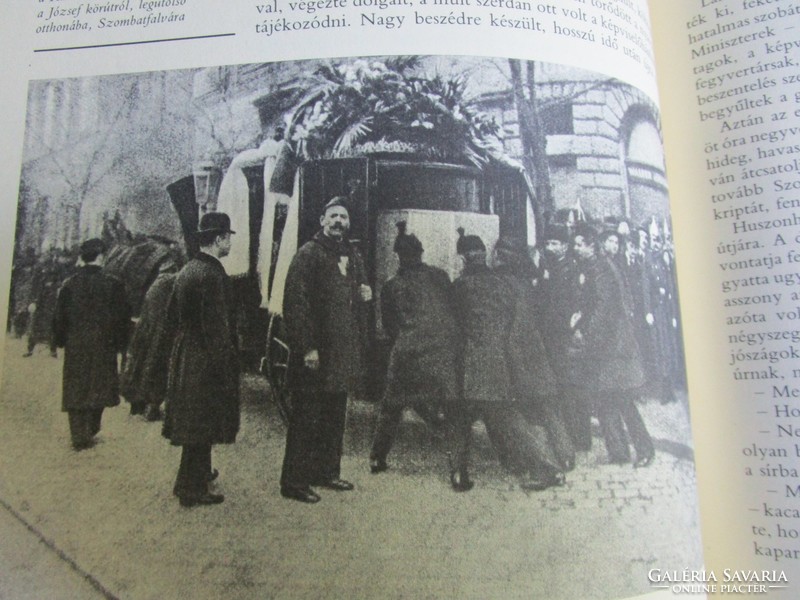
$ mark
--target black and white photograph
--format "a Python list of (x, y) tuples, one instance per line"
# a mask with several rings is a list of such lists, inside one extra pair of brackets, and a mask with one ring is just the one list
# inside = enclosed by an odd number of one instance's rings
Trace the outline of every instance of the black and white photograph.
[[(33, 549), (4, 542), (12, 585), (42, 598), (198, 599), (329, 598), (379, 599), (622, 598), (655, 591), (647, 572), (702, 568), (695, 472), (673, 242), (659, 108), (650, 96), (625, 82), (572, 66), (518, 59), (459, 56), (371, 56), (336, 59), (264, 63), (34, 81), (29, 84), (0, 405), (0, 502), (15, 521), (0, 528), (9, 541), (34, 534), (60, 566), (50, 568)], [(37, 581), (31, 564), (54, 574)]]

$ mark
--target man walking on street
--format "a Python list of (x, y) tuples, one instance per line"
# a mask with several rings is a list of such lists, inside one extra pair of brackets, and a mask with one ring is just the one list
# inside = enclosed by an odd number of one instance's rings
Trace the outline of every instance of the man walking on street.
[(91, 239), (81, 244), (80, 253), (83, 266), (65, 282), (58, 295), (53, 323), (53, 334), (56, 345), (64, 348), (62, 409), (68, 413), (72, 445), (75, 450), (83, 450), (94, 446), (94, 436), (99, 432), (104, 408), (118, 405), (120, 401), (117, 360), (117, 354), (124, 351), (129, 335), (131, 310), (126, 300), (123, 284), (116, 279), (103, 273), (101, 269), (107, 248), (101, 239)]
[(513, 287), (486, 265), (486, 246), (477, 235), (466, 235), (461, 228), (456, 250), (465, 260), (461, 276), (451, 285), (456, 321), (461, 331), (459, 369), (465, 410), (454, 416), (456, 436), (453, 460), (451, 466), (451, 485), (455, 491), (469, 491), (473, 486), (468, 473), (473, 421), (483, 420), (490, 439), (501, 454), (504, 466), (520, 478), (520, 488), (527, 491), (539, 491), (551, 486), (564, 485), (565, 477), (560, 467), (513, 402), (513, 373), (508, 354), (511, 329), (514, 325), (517, 300)]
[(597, 415), (604, 438), (610, 463), (623, 464), (631, 460), (626, 431), (636, 452), (634, 467), (646, 467), (653, 461), (655, 453), (653, 443), (635, 403), (636, 398), (644, 381), (644, 372), (634, 333), (632, 320), (633, 306), (621, 273), (607, 256), (598, 256), (596, 231), (589, 224), (582, 224), (575, 233), (574, 249), (586, 278), (586, 290), (575, 331), (575, 343), (581, 350), (582, 369), (585, 389), (597, 395)]
[(176, 322), (176, 333), (171, 353), (163, 434), (174, 445), (182, 446), (181, 462), (173, 490), (183, 507), (223, 503), (224, 495), (209, 493), (208, 484), (218, 473), (211, 468), (211, 450), (213, 444), (234, 443), (239, 427), (239, 369), (234, 330), (229, 312), (228, 277), (219, 259), (229, 254), (231, 243), (230, 218), (224, 213), (209, 212), (202, 216), (197, 234), (200, 251), (176, 276), (170, 309)]
[(355, 246), (348, 240), (350, 217), (345, 197), (336, 197), (327, 203), (320, 219), (322, 230), (299, 249), (290, 266), (285, 284), (284, 313), (290, 348), (289, 383), (293, 393), (280, 486), (283, 497), (309, 503), (319, 502), (320, 498), (310, 487), (317, 486), (339, 491), (350, 491), (355, 486), (339, 477), (348, 391), (356, 390), (363, 372), (364, 307), (372, 298), (372, 290), (367, 284), (363, 261)]

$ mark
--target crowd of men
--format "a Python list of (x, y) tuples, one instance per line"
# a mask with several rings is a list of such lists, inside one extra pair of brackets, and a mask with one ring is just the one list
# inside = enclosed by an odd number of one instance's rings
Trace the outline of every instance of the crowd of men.
[[(563, 485), (579, 453), (592, 449), (592, 418), (598, 421), (610, 463), (647, 467), (655, 458), (655, 448), (637, 406), (644, 391), (670, 402), (682, 370), (672, 256), (652, 230), (632, 230), (624, 225), (547, 224), (541, 254), (531, 253), (525, 244), (502, 236), (490, 256), (483, 239), (460, 229), (455, 249), (464, 262), (461, 274), (453, 282), (443, 270), (425, 263), (423, 243), (400, 221), (394, 247), (400, 264), (397, 273), (383, 285), (380, 296), (382, 325), (392, 343), (369, 463), (373, 475), (390, 469), (388, 458), (406, 408), (412, 408), (433, 428), (446, 430), (451, 486), (456, 492), (471, 490), (470, 449), (476, 420), (482, 421), (502, 466), (519, 478), (520, 489), (537, 490)], [(116, 355), (128, 348), (121, 393), (149, 420), (158, 420), (165, 400), (163, 435), (183, 450), (173, 492), (184, 507), (220, 503), (224, 497), (209, 490), (219, 471), (212, 468), (212, 445), (235, 442), (239, 427), (239, 368), (228, 278), (219, 260), (230, 252), (232, 230), (228, 215), (210, 212), (201, 217), (197, 234), (200, 250), (179, 272), (166, 267), (147, 292), (133, 339), (128, 341), (130, 311), (118, 281), (100, 270), (106, 247), (99, 239), (81, 245), (82, 266), (60, 289), (54, 317), (55, 344), (65, 348), (63, 409), (68, 413), (74, 449), (91, 448), (105, 407), (120, 403)], [(292, 399), (280, 485), (283, 497), (311, 504), (321, 500), (317, 490), (351, 491), (355, 485), (340, 477), (347, 397), (363, 390), (368, 316), (373, 297), (363, 259), (349, 238), (350, 216), (347, 198), (335, 197), (324, 208), (318, 233), (299, 249), (290, 266), (285, 284), (284, 317), (290, 352), (288, 379)]]

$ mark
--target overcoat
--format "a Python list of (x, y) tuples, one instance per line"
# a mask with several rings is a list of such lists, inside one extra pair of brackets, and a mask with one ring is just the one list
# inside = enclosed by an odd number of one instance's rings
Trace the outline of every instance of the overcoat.
[(175, 333), (175, 323), (168, 310), (177, 273), (163, 273), (158, 276), (147, 291), (142, 304), (140, 320), (136, 325), (128, 350), (128, 358), (121, 382), (122, 394), (129, 402), (160, 405), (164, 400), (167, 386), (169, 358)]
[(461, 356), (459, 365), (463, 383), (463, 398), (468, 402), (508, 402), (512, 396), (510, 367), (507, 358), (507, 342), (513, 321), (514, 293), (508, 283), (484, 265), (467, 265), (462, 274), (452, 285), (451, 290), (454, 309), (461, 336)]
[(544, 398), (554, 396), (558, 391), (555, 373), (551, 367), (546, 348), (539, 328), (540, 318), (534, 302), (534, 289), (527, 278), (520, 277), (507, 267), (498, 267), (495, 271), (513, 293), (513, 316), (507, 344), (507, 353), (512, 381), (512, 392), (516, 400), (525, 401), (535, 397)]
[(239, 428), (239, 373), (238, 356), (230, 314), (227, 288), (228, 278), (222, 265), (216, 257), (200, 252), (184, 266), (175, 279), (170, 309), (176, 322), (176, 332), (170, 357), (166, 407), (163, 434), (175, 445), (202, 445), (234, 442)]
[(582, 358), (584, 387), (596, 391), (630, 390), (641, 387), (644, 382), (644, 374), (638, 345), (635, 338), (632, 319), (632, 302), (620, 271), (607, 257), (597, 256), (582, 263), (586, 289), (581, 309), (582, 317), (578, 325), (585, 344)]
[[(359, 285), (367, 283), (363, 261), (355, 245), (347, 240), (337, 241), (326, 236), (320, 231), (298, 250), (287, 273), (284, 297), (284, 317), (290, 349), (289, 386), (296, 388), (311, 388), (329, 392), (353, 391), (360, 388), (363, 370), (363, 349), (366, 333), (364, 304), (359, 295)], [(304, 357), (311, 349), (319, 352), (320, 366), (316, 372), (304, 368)]]
[(31, 284), (31, 297), (30, 302), (36, 304), (36, 309), (31, 318), (30, 334), (35, 342), (51, 341), (52, 327), (58, 293), (62, 282), (65, 278), (65, 269), (53, 260), (48, 261), (36, 267)]
[(62, 411), (79, 411), (119, 405), (119, 386), (117, 364), (117, 354), (124, 351), (129, 337), (131, 310), (126, 300), (124, 287), (120, 281), (101, 272), (101, 266), (89, 265), (80, 268), (77, 273), (65, 281), (58, 295), (53, 323), (53, 334), (57, 346), (64, 348)]
[(385, 396), (387, 402), (404, 404), (410, 402), (451, 402), (457, 398), (456, 362), (457, 330), (449, 295), (450, 281), (448, 275), (442, 270), (422, 263), (400, 269), (396, 276), (387, 281), (381, 292), (381, 317), (383, 326), (393, 343), (389, 358)]
[(573, 333), (570, 321), (573, 314), (579, 311), (581, 298), (580, 273), (574, 261), (567, 256), (561, 259), (552, 261), (546, 271), (547, 275), (540, 282), (541, 316), (541, 331), (552, 367), (560, 385), (574, 383), (576, 367), (575, 357), (569, 351)]

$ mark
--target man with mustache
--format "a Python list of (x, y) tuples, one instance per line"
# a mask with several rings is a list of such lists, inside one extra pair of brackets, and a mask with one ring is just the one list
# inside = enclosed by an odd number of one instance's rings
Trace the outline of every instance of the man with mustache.
[(365, 306), (373, 297), (367, 282), (363, 261), (357, 249), (348, 239), (350, 220), (346, 197), (335, 197), (325, 205), (320, 219), (321, 231), (299, 249), (290, 266), (285, 284), (284, 317), (291, 351), (288, 383), (292, 391), (292, 401), (281, 480), (281, 493), (284, 497), (308, 503), (318, 502), (320, 498), (311, 486), (317, 486), (337, 491), (351, 491), (354, 485), (340, 478), (340, 467), (348, 392), (358, 389), (363, 370), (363, 341), (365, 337)]

